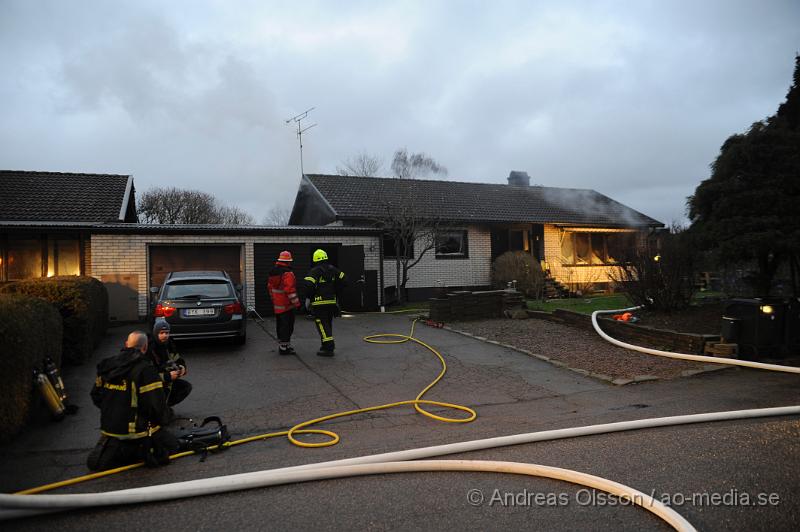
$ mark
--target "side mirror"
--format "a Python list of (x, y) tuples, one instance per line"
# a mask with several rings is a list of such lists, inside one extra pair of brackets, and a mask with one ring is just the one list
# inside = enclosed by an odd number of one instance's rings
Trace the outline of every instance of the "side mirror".
[(153, 294), (157, 294), (159, 291), (159, 287), (150, 287), (149, 290), (150, 293)]

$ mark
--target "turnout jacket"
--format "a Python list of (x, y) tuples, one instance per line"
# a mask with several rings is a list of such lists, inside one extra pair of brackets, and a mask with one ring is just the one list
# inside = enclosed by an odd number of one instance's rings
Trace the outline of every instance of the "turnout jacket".
[(312, 268), (304, 279), (307, 297), (311, 300), (311, 306), (334, 305), (338, 305), (338, 297), (342, 289), (346, 285), (345, 274), (341, 270), (326, 262), (317, 265)]
[(167, 409), (162, 380), (150, 362), (139, 350), (132, 348), (125, 348), (118, 355), (104, 359), (97, 366), (97, 377), (91, 393), (92, 402), (101, 409), (101, 434), (125, 440), (144, 438), (157, 431), (164, 422), (167, 415)]
[(270, 297), (272, 301), (275, 314), (281, 314), (300, 307), (300, 302), (297, 294), (296, 279), (289, 266), (277, 261), (270, 271), (267, 286)]
[(155, 368), (165, 385), (171, 385), (172, 381), (168, 367), (175, 365), (187, 367), (186, 362), (177, 351), (177, 346), (171, 337), (165, 344), (160, 342), (152, 334), (148, 336), (148, 351), (145, 355)]

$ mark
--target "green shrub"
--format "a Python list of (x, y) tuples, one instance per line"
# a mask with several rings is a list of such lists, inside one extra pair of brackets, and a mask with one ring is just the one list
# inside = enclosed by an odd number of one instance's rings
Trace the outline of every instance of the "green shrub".
[(492, 265), (492, 281), (495, 288), (505, 289), (509, 282), (516, 281), (517, 289), (528, 297), (536, 299), (540, 298), (544, 284), (544, 274), (538, 261), (531, 255), (523, 251), (509, 251), (499, 256)]
[(45, 356), (52, 358), (60, 367), (62, 343), (62, 321), (58, 311), (49, 303), (41, 299), (22, 295), (8, 294), (0, 294), (0, 428), (0, 441), (8, 441), (19, 432), (29, 415), (33, 404), (39, 404), (38, 392), (33, 390), (33, 380), (32, 375), (34, 367), (40, 367)]
[(74, 364), (81, 364), (89, 360), (93, 349), (105, 334), (108, 321), (108, 300), (106, 288), (100, 281), (90, 277), (66, 276), (60, 277), (34, 279), (19, 281), (0, 287), (0, 293), (15, 293), (39, 297), (53, 304), (59, 312), (63, 320), (63, 356), (65, 361)]

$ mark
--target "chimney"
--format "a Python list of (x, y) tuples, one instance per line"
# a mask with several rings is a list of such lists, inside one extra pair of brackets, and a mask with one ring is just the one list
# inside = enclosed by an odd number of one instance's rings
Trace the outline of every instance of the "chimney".
[(516, 186), (530, 186), (530, 178), (527, 172), (521, 171), (511, 171), (508, 177), (508, 184)]

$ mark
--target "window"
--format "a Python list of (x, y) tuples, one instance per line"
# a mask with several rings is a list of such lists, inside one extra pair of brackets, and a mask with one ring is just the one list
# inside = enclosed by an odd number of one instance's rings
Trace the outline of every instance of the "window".
[(634, 249), (636, 242), (636, 234), (631, 232), (609, 233), (590, 233), (566, 232), (562, 234), (561, 249), (562, 262), (569, 265), (599, 265), (616, 264), (624, 261), (626, 256)]
[(467, 230), (457, 230), (441, 232), (437, 235), (435, 251), (436, 258), (468, 258), (467, 234)]
[(78, 240), (64, 239), (48, 239), (48, 268), (47, 273), (48, 277), (58, 275), (80, 275), (80, 250)]
[(165, 299), (202, 298), (228, 298), (233, 296), (230, 283), (223, 281), (202, 280), (204, 281), (186, 281), (170, 283), (166, 287), (166, 293), (161, 297)]
[(38, 239), (18, 239), (10, 238), (8, 241), (8, 248), (7, 253), (8, 261), (7, 272), (8, 280), (18, 280), (42, 276), (42, 241)]
[[(383, 244), (384, 258), (391, 259), (397, 258), (395, 239), (392, 235), (384, 234), (383, 237)], [(413, 258), (414, 252), (413, 241), (410, 246), (406, 246), (407, 242), (401, 239), (400, 242), (400, 258)]]

